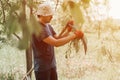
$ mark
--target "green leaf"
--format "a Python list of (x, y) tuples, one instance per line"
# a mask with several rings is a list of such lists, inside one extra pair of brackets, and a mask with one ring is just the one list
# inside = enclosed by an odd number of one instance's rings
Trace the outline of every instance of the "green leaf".
[(39, 23), (35, 18), (34, 15), (31, 15), (31, 16), (27, 24), (28, 24), (28, 28), (30, 32), (30, 34), (35, 33), (37, 35), (39, 35), (41, 31), (41, 27)]
[(28, 44), (29, 42), (28, 38), (24, 37), (19, 41), (18, 49), (19, 48), (21, 50), (27, 49), (28, 48)]
[(61, 6), (63, 11), (65, 12), (67, 9), (67, 4), (65, 0)]
[(74, 20), (76, 25), (82, 25), (84, 22), (84, 16), (80, 7), (81, 6), (76, 3), (72, 1), (69, 1), (69, 8), (72, 16)]
[(11, 14), (8, 19), (5, 25), (6, 29), (7, 30), (5, 30), (8, 35), (9, 36), (14, 33), (18, 31), (19, 24), (18, 21), (17, 17), (15, 17), (15, 16)]
[(83, 3), (88, 4), (90, 3), (90, 0), (81, 0)]
[(34, 3), (33, 0), (28, 0), (27, 3), (28, 7), (33, 8), (37, 8), (37, 4)]

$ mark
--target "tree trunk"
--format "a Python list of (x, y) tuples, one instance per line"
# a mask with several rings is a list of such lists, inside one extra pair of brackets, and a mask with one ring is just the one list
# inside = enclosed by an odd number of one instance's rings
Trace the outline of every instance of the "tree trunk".
[[(29, 48), (26, 49), (26, 72), (27, 70), (26, 74), (27, 73), (31, 70), (32, 66), (32, 49), (31, 45), (27, 47)], [(22, 24), (23, 28), (23, 35), (25, 37), (28, 35), (24, 34), (25, 33), (24, 29), (25, 30), (27, 25), (26, 24), (27, 23), (26, 18), (26, 1), (28, 0), (23, 0), (22, 4), (23, 10), (23, 17), (24, 15), (23, 19), (24, 17), (23, 22), (24, 24)], [(31, 73), (27, 74), (27, 78), (26, 76), (27, 80), (31, 80)]]
[[(27, 50), (26, 48), (26, 65), (27, 73), (31, 70), (32, 66), (32, 49), (31, 44), (28, 48)], [(31, 79), (31, 71), (27, 76), (27, 78)]]

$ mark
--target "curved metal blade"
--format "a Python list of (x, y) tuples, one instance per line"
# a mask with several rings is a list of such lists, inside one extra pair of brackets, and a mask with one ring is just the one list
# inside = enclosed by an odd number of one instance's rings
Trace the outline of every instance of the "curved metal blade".
[(84, 46), (85, 55), (86, 55), (87, 49), (87, 42), (84, 36), (82, 39), (81, 37), (81, 40)]

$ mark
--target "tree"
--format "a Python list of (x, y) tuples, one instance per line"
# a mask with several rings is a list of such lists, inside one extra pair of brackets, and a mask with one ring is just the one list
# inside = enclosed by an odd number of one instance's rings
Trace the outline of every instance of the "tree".
[[(32, 51), (30, 42), (32, 33), (33, 31), (38, 32), (40, 32), (40, 29), (36, 28), (33, 28), (33, 25), (37, 27), (38, 25), (34, 17), (33, 18), (32, 9), (34, 7), (33, 2), (32, 0), (27, 0), (29, 1), (24, 0), (20, 1), (22, 0), (17, 1), (19, 0), (13, 2), (8, 0), (3, 0), (5, 1), (0, 0), (1, 6), (1, 11), (2, 11), (0, 15), (1, 20), (0, 21), (1, 26), (0, 26), (2, 29), (1, 28), (1, 33), (7, 34), (8, 37), (6, 38), (10, 38), (12, 34), (13, 35), (17, 37), (19, 41), (19, 45), (18, 48), (20, 49), (24, 49), (26, 50), (26, 54), (27, 72), (32, 68)], [(30, 13), (27, 12), (26, 14), (26, 8), (28, 7), (30, 11)], [(4, 38), (0, 37), (0, 41), (1, 40)], [(30, 17), (30, 20), (26, 18), (29, 17)], [(31, 16), (27, 16), (28, 13)], [(23, 33), (20, 33), (21, 32)], [(18, 35), (19, 34), (21, 35)]]

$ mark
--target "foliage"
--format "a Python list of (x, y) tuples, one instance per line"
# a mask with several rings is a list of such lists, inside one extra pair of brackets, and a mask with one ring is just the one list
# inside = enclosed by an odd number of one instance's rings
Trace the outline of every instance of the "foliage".
[(88, 4), (90, 3), (90, 0), (81, 0), (83, 3)]
[[(7, 34), (8, 38), (12, 37), (10, 36), (17, 33), (17, 37), (18, 36), (20, 40), (19, 41), (19, 48), (22, 49), (26, 49), (28, 46), (30, 39), (31, 36), (34, 31), (37, 35), (40, 31), (40, 27), (39, 29), (38, 24), (35, 18), (31, 12), (32, 12), (32, 8), (36, 8), (36, 5), (31, 1), (33, 0), (28, 0), (26, 4), (25, 0), (9, 1), (4, 0), (6, 1), (1, 1), (1, 3), (3, 14), (2, 12), (0, 16), (1, 18), (1, 23), (3, 27), (2, 31), (3, 29)], [(28, 8), (29, 12), (26, 12), (26, 8)], [(7, 6), (4, 6), (5, 5)], [(21, 35), (18, 35), (19, 34)]]
[[(74, 1), (64, 1), (62, 5), (62, 8), (64, 12), (70, 13), (70, 15), (68, 14), (75, 22), (75, 24), (77, 27), (83, 25), (84, 21), (84, 15), (82, 14), (84, 14), (81, 9), (80, 7), (82, 6), (78, 3)], [(80, 30), (80, 27), (79, 28)]]
[(5, 72), (5, 74), (1, 73), (0, 75), (0, 79), (3, 80), (7, 79), (8, 80), (15, 80), (14, 75), (10, 73), (6, 74)]

